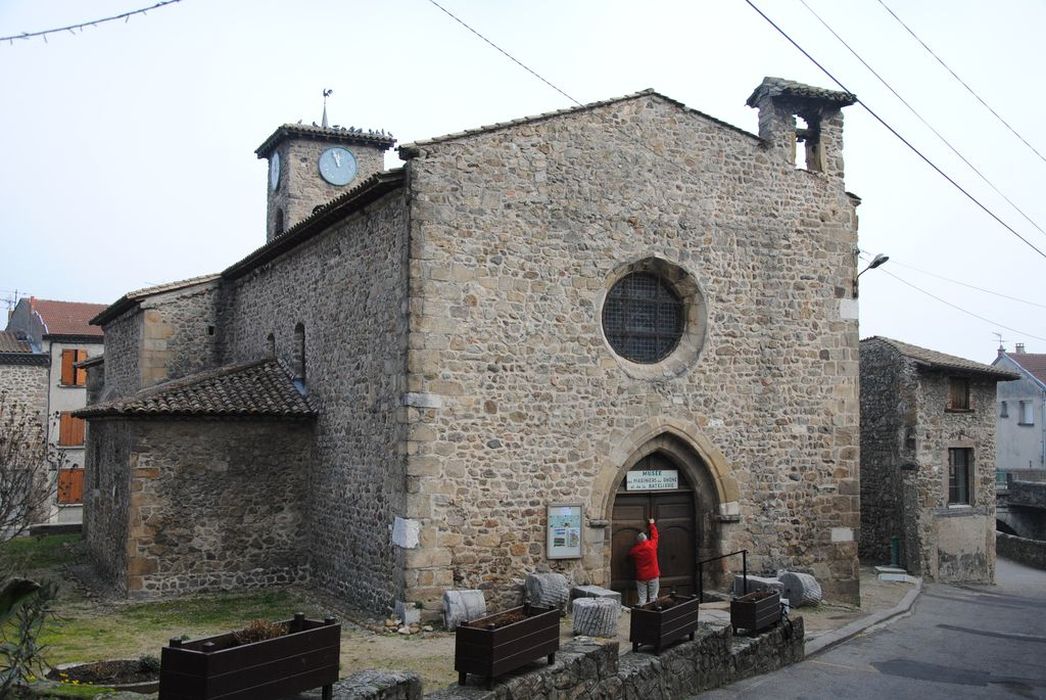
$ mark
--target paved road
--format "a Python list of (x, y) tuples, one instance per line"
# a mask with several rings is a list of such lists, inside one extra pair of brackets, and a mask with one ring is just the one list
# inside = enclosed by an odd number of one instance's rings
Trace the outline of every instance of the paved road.
[(864, 698), (915, 698), (922, 700), (969, 698), (1046, 698), (1046, 573), (1001, 559), (997, 563), (997, 586), (926, 585), (911, 614), (865, 633), (826, 652), (786, 669), (695, 696), (701, 700), (733, 700), (737, 698), (799, 698), (845, 700)]

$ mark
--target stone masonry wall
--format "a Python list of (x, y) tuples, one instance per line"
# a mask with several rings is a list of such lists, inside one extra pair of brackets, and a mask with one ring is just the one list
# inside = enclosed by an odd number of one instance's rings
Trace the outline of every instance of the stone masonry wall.
[[(949, 379), (947, 373), (919, 371), (917, 457), (919, 468), (914, 476), (919, 502), (918, 528), (921, 545), (921, 570), (914, 572), (932, 581), (949, 582), (993, 582), (995, 565), (995, 472), (996, 384), (994, 379), (970, 378), (970, 411), (947, 411)], [(971, 504), (948, 506), (948, 448), (973, 448), (973, 470)]]
[[(752, 569), (805, 568), (819, 577), (832, 598), (856, 600), (858, 504), (858, 336), (852, 289), (856, 235), (855, 206), (840, 179), (797, 169), (759, 139), (651, 95), (430, 145), (421, 143), (409, 164), (412, 209), (409, 391), (420, 399), (410, 410), (407, 516), (422, 522), (420, 547), (407, 552), (407, 598), (434, 604), (443, 586), (487, 588), (489, 605), (510, 604), (516, 595), (512, 580), (539, 568), (561, 569), (579, 583), (610, 584), (610, 529), (586, 528), (586, 558), (551, 562), (545, 558), (545, 504), (550, 501), (584, 502), (585, 521), (610, 518), (611, 496), (626, 457), (663, 430), (682, 437), (715, 468), (714, 483), (736, 482), (740, 497), (721, 491), (718, 501), (739, 513), (740, 523), (723, 527), (722, 552), (749, 548)], [(601, 301), (607, 289), (628, 265), (650, 258), (662, 260), (695, 281), (707, 308), (703, 346), (649, 367), (624, 361), (611, 351), (601, 331)]]
[(1046, 570), (1046, 541), (1015, 536), (1000, 532), (996, 532), (998, 555), (1035, 568)]
[(135, 307), (105, 325), (104, 344), (105, 349), (104, 388), (97, 400), (104, 401), (133, 394), (142, 387), (141, 372), (141, 356), (143, 317)]
[(217, 310), (215, 305), (218, 298), (216, 281), (149, 298), (142, 302), (141, 386), (145, 387), (185, 376), (214, 367), (217, 360), (216, 335)]
[(4, 396), (8, 406), (17, 404), (33, 414), (42, 432), (44, 429), (44, 418), (47, 410), (48, 376), (48, 367), (40, 365), (16, 364), (0, 364), (0, 395)]
[(312, 574), (317, 584), (355, 603), (383, 611), (402, 590), (402, 576), (389, 532), (394, 516), (403, 513), (405, 444), (401, 421), (406, 345), (406, 269), (407, 223), (403, 191), (396, 191), (288, 254), (230, 283), (221, 324), (225, 363), (261, 358), (269, 352), (267, 335), (275, 336), (276, 355), (296, 367), (295, 326), (302, 322), (305, 334), (306, 385), (310, 401), (320, 414), (314, 428), (315, 455), (308, 468), (309, 484), (306, 501), (307, 550), (312, 558)]
[(890, 537), (899, 537), (904, 547), (903, 497), (901, 488), (902, 465), (915, 463), (915, 435), (916, 405), (914, 389), (917, 376), (913, 365), (903, 362), (896, 350), (882, 342), (870, 339), (861, 342), (860, 349), (861, 458), (861, 526), (859, 542), (860, 558), (866, 564), (882, 564), (890, 561)]
[(128, 530), (128, 513), (131, 491), (129, 460), (135, 441), (132, 423), (116, 420), (92, 420), (90, 424), (90, 438), (85, 460), (84, 507), (83, 514), (83, 536), (92, 559), (101, 576), (123, 594), (127, 592), (126, 549)]
[(311, 452), (311, 432), (305, 424), (250, 421), (138, 421), (122, 423), (134, 438), (129, 456), (130, 496), (126, 513), (128, 537), (126, 542), (127, 592), (148, 597), (191, 592), (303, 582), (308, 579), (307, 546), (303, 509)]

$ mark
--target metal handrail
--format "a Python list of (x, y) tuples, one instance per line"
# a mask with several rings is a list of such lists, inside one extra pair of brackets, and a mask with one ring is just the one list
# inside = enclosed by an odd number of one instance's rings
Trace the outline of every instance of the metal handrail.
[(703, 565), (715, 561), (739, 554), (742, 554), (743, 593), (747, 595), (747, 548), (707, 559), (697, 562), (698, 572), (698, 585), (699, 589), (698, 596), (699, 601), (703, 601)]

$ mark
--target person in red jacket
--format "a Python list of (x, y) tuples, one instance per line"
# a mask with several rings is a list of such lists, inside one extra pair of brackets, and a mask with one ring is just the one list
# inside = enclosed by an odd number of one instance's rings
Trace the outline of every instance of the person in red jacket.
[(636, 543), (629, 551), (628, 556), (633, 559), (636, 573), (636, 585), (638, 596), (638, 605), (643, 605), (657, 599), (659, 590), (659, 582), (660, 572), (657, 555), (657, 548), (659, 536), (655, 521), (652, 517), (649, 521), (649, 536), (645, 533), (639, 533), (636, 537)]

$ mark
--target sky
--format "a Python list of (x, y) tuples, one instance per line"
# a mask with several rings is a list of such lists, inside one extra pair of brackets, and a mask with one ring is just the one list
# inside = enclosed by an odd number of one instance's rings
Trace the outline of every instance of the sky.
[[(559, 89), (553, 88), (488, 45), (428, 0), (342, 1), (294, 0), (183, 0), (127, 19), (0, 45), (0, 300), (30, 294), (42, 298), (109, 303), (137, 288), (220, 271), (264, 243), (266, 165), (253, 151), (281, 123), (320, 121), (326, 88), (330, 123), (389, 131), (403, 143), (650, 88), (754, 134), (758, 115), (744, 101), (768, 74), (837, 90), (836, 84), (742, 0), (439, 0), (441, 5)], [(861, 196), (859, 246), (867, 255), (888, 254), (890, 262), (860, 277), (860, 336), (882, 335), (983, 362), (994, 360), (999, 332), (1010, 350), (1021, 341), (1029, 352), (1046, 352), (1046, 158), (1046, 136), (1040, 126), (1046, 107), (1041, 39), (1046, 26), (1046, 5), (1039, 0), (804, 0), (752, 1), (881, 118), (1036, 249), (1021, 241), (923, 161), (858, 104), (845, 109), (846, 190)], [(148, 7), (154, 0), (0, 0), (0, 37), (55, 28)], [(836, 39), (814, 12), (992, 184), (986, 184)], [(971, 94), (887, 12), (890, 7), (977, 95)], [(1022, 143), (978, 98), (1030, 144)], [(401, 162), (392, 150), (385, 163), (393, 168)]]

